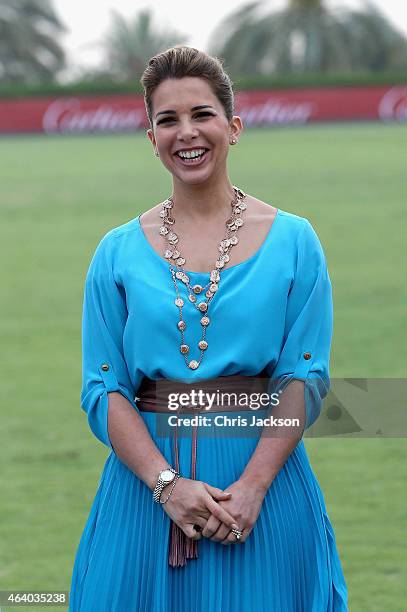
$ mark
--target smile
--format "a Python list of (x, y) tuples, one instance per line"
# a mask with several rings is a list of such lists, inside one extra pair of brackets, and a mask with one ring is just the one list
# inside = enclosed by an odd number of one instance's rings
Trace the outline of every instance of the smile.
[(195, 157), (185, 158), (187, 157), (182, 157), (177, 153), (176, 152), (175, 157), (180, 164), (184, 166), (198, 166), (204, 163), (208, 156), (209, 151), (205, 149), (204, 153), (201, 154)]

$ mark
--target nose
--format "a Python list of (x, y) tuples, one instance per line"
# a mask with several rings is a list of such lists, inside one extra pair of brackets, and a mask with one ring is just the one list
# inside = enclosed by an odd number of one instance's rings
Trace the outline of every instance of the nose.
[(178, 140), (187, 142), (199, 135), (197, 130), (188, 118), (180, 119), (177, 137)]

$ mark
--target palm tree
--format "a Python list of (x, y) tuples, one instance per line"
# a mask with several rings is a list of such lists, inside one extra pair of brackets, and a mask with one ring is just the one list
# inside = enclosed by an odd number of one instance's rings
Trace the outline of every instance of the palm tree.
[(103, 44), (106, 50), (107, 60), (107, 70), (115, 80), (129, 81), (139, 79), (150, 57), (180, 42), (186, 42), (188, 38), (179, 32), (167, 30), (163, 33), (158, 32), (153, 26), (151, 9), (146, 9), (140, 11), (133, 19), (127, 20), (116, 11), (112, 11), (112, 21), (109, 31)]
[(58, 41), (59, 37), (66, 29), (57, 16), (49, 0), (0, 0), (0, 84), (19, 83), (35, 84), (54, 81), (57, 72), (64, 66), (65, 60), (64, 52)]
[(364, 10), (332, 9), (326, 7), (324, 0), (289, 0), (287, 8), (279, 11), (265, 12), (268, 3), (263, 0), (256, 0), (240, 8), (224, 19), (212, 34), (209, 43), (209, 52), (223, 58), (231, 74), (280, 74), (314, 72), (348, 72), (364, 70), (374, 71), (407, 66), (407, 42), (405, 37), (393, 27), (383, 14), (370, 2), (365, 3)]
[(407, 67), (407, 46), (406, 37), (399, 33), (395, 28), (377, 8), (372, 2), (367, 3), (368, 10), (348, 10), (344, 16), (344, 21), (348, 35), (349, 45), (352, 57), (352, 65), (358, 68), (366, 68), (373, 71), (379, 71), (389, 68), (402, 69)]

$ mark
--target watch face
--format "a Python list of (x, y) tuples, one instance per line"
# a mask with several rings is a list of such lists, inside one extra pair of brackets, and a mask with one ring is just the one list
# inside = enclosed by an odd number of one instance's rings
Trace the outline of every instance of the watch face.
[(161, 479), (165, 482), (171, 482), (175, 476), (174, 473), (169, 470), (164, 470), (161, 474)]

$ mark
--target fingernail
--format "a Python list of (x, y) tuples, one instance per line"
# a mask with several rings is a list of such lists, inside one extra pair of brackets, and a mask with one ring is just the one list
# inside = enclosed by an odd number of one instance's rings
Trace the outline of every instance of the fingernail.
[(234, 523), (232, 525), (233, 530), (234, 529), (238, 529), (238, 525)]

